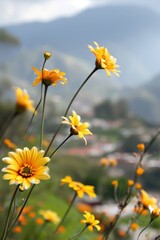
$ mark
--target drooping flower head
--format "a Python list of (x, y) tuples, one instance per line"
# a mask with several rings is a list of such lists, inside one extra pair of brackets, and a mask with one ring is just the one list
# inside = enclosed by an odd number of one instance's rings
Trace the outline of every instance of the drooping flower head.
[(89, 131), (88, 126), (89, 128), (89, 123), (87, 122), (82, 123), (81, 121), (81, 117), (74, 111), (72, 111), (73, 116), (69, 116), (69, 119), (65, 117), (62, 117), (63, 120), (62, 123), (70, 125), (71, 129), (70, 127), (71, 134), (76, 135), (80, 136), (79, 137), (79, 138), (83, 138), (85, 142), (86, 145), (87, 143), (87, 142), (84, 136), (85, 135), (91, 135), (93, 134)]
[(59, 82), (62, 84), (64, 84), (68, 82), (66, 78), (62, 76), (66, 75), (65, 74), (64, 72), (60, 72), (60, 70), (59, 69), (55, 69), (51, 70), (45, 69), (39, 71), (37, 68), (33, 67), (32, 68), (34, 72), (35, 72), (37, 76), (32, 85), (33, 86), (34, 86), (40, 83), (41, 81), (45, 86), (49, 86), (51, 85), (56, 86), (58, 81)]
[(97, 42), (94, 42), (94, 43), (96, 47), (97, 48), (91, 47), (93, 46), (89, 45), (88, 46), (91, 52), (95, 55), (96, 59), (96, 67), (99, 69), (105, 69), (108, 76), (109, 77), (111, 76), (111, 72), (112, 72), (117, 76), (119, 76), (118, 72), (120, 72), (116, 69), (120, 66), (116, 64), (117, 60), (112, 56), (111, 55), (108, 51), (107, 48), (103, 47), (100, 47)]
[(157, 199), (153, 197), (149, 197), (149, 196), (145, 190), (144, 192), (143, 188), (140, 192), (140, 201), (142, 205), (145, 209), (149, 209), (150, 207), (155, 208), (157, 208)]
[(85, 185), (79, 182), (75, 181), (74, 182), (70, 176), (66, 176), (65, 178), (61, 179), (61, 183), (64, 184), (68, 184), (68, 186), (74, 190), (77, 194), (79, 198), (83, 198), (84, 194), (87, 194), (91, 199), (95, 197), (96, 197), (96, 195), (94, 191), (94, 186), (89, 185)]
[(30, 98), (30, 97), (27, 92), (26, 90), (22, 90), (21, 88), (17, 87), (16, 90), (16, 111), (17, 113), (21, 113), (27, 110), (28, 110), (32, 112), (34, 112), (33, 102)]
[(47, 222), (51, 222), (55, 224), (58, 224), (60, 222), (60, 218), (57, 214), (57, 213), (51, 210), (41, 210), (39, 211), (40, 215), (42, 215), (45, 221)]
[(87, 211), (84, 211), (84, 215), (83, 215), (85, 219), (83, 220), (81, 220), (82, 225), (83, 224), (87, 224), (85, 225), (87, 226), (89, 231), (93, 231), (95, 227), (99, 232), (101, 229), (101, 228), (99, 224), (101, 222), (98, 220), (96, 220), (94, 215)]
[(3, 177), (4, 180), (9, 180), (9, 185), (14, 184), (19, 185), (20, 190), (25, 190), (29, 188), (32, 184), (39, 184), (41, 179), (42, 180), (46, 180), (50, 178), (49, 174), (48, 173), (49, 169), (46, 165), (50, 160), (50, 158), (46, 157), (44, 157), (44, 151), (42, 150), (38, 151), (37, 147), (32, 147), (31, 150), (26, 147), (22, 149), (16, 149), (15, 152), (10, 152), (8, 153), (8, 157), (3, 158), (2, 161), (7, 164), (7, 167), (3, 168), (2, 171), (6, 173)]

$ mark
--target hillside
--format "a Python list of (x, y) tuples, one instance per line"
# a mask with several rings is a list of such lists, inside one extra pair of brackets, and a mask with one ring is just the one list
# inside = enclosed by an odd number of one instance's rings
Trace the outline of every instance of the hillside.
[(51, 69), (57, 67), (66, 73), (69, 83), (67, 86), (53, 88), (54, 95), (61, 94), (61, 98), (70, 99), (73, 93), (92, 70), (94, 66), (95, 59), (93, 55), (89, 50), (87, 46), (95, 41), (107, 47), (114, 57), (117, 57), (121, 72), (119, 79), (113, 75), (108, 79), (104, 71), (98, 71), (86, 85), (85, 89), (81, 92), (79, 98), (83, 103), (85, 99), (91, 105), (107, 98), (116, 98), (120, 97), (127, 98), (132, 112), (137, 115), (150, 121), (159, 122), (160, 117), (159, 108), (159, 93), (160, 89), (159, 78), (152, 81), (155, 75), (159, 75), (160, 69), (159, 65), (160, 59), (160, 49), (159, 45), (160, 39), (160, 15), (156, 14), (147, 8), (138, 6), (129, 6), (125, 5), (121, 6), (116, 5), (114, 6), (107, 6), (89, 9), (79, 14), (69, 18), (63, 18), (45, 23), (38, 22), (22, 24), (8, 27), (5, 30), (19, 39), (22, 45), (16, 48), (5, 47), (0, 44), (0, 53), (1, 51), (0, 63), (1, 77), (7, 77), (15, 85), (23, 86), (32, 91), (30, 87), (34, 77), (33, 71), (30, 69), (33, 65), (40, 69), (42, 62), (42, 57), (43, 51), (51, 51), (53, 58), (47, 62), (47, 67)]
[[(92, 8), (81, 13), (73, 17), (67, 18), (63, 18), (45, 23), (36, 22), (34, 23), (30, 23), (13, 26), (7, 28), (10, 32), (16, 35), (21, 41), (23, 46), (33, 49), (38, 46), (47, 45), (61, 52), (63, 52), (83, 60), (84, 59), (93, 63), (94, 59), (88, 51), (87, 45), (95, 41), (106, 46), (117, 59), (122, 71), (120, 79), (122, 86), (135, 86), (145, 82), (159, 72), (160, 52), (159, 44), (160, 40), (160, 16), (147, 8), (138, 6), (122, 6), (114, 5), (116, 6), (111, 6)], [(150, 60), (154, 58), (154, 62)]]

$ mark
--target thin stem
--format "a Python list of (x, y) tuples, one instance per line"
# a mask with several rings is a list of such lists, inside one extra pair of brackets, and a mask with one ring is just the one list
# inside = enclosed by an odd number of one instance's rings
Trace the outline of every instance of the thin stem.
[(8, 230), (10, 219), (11, 214), (12, 206), (14, 202), (14, 200), (16, 196), (17, 192), (19, 188), (19, 186), (17, 186), (13, 194), (9, 207), (7, 216), (6, 221), (4, 228), (3, 234), (2, 235), (1, 240), (5, 240), (9, 231)]
[(137, 240), (138, 240), (141, 234), (149, 227), (153, 220), (154, 219), (151, 219), (147, 226), (141, 230), (141, 231), (138, 235)]
[[(42, 99), (43, 85), (42, 81), (41, 84), (41, 92), (39, 102), (37, 104), (37, 106), (36, 106), (31, 118), (28, 125), (22, 138), (23, 141), (30, 127), (34, 117), (37, 111), (37, 110), (39, 107), (41, 103)], [(43, 70), (47, 59), (44, 59), (42, 66), (42, 80), (43, 78)]]
[(4, 135), (10, 126), (10, 125), (14, 119), (17, 115), (17, 112), (15, 112), (11, 114), (5, 123), (2, 127), (0, 131), (1, 135), (0, 133), (0, 146), (2, 144), (3, 138)]
[(7, 234), (7, 236), (12, 229), (18, 220), (23, 210), (26, 205), (29, 198), (35, 186), (36, 185), (33, 185), (30, 190), (21, 208), (17, 216), (10, 227)]
[(116, 216), (114, 220), (110, 225), (111, 226), (107, 226), (107, 229), (103, 236), (102, 240), (106, 240), (105, 239), (107, 240), (110, 234), (115, 227), (117, 222), (119, 219), (124, 208), (121, 208), (119, 212)]
[[(66, 117), (71, 106), (76, 97), (80, 91), (87, 82), (92, 75), (98, 70), (96, 66), (93, 70), (84, 81), (78, 89), (72, 98), (64, 114), (64, 117)], [(60, 130), (62, 126), (62, 124), (60, 124), (54, 134), (45, 152), (45, 156), (47, 154), (55, 138)]]
[(64, 215), (60, 222), (53, 233), (53, 236), (55, 236), (57, 232), (59, 227), (61, 226), (69, 212), (71, 208), (72, 207), (75, 200), (77, 196), (77, 195), (76, 191), (71, 202)]
[[(42, 100), (43, 85), (43, 83), (41, 83), (41, 92), (39, 101), (36, 106), (31, 118), (28, 125), (22, 138), (23, 141), (31, 125), (33, 120), (38, 108), (39, 108), (40, 105)], [(23, 142), (21, 141), (21, 139), (19, 143)]]
[(44, 132), (44, 117), (45, 107), (46, 97), (48, 88), (49, 87), (45, 85), (44, 94), (43, 102), (42, 111), (41, 125), (40, 138), (40, 149), (42, 149), (43, 136)]
[(117, 189), (118, 191), (118, 186), (115, 186), (114, 189), (114, 198), (116, 203), (119, 203), (118, 198), (118, 193)]
[(67, 240), (71, 240), (75, 239), (81, 235), (85, 230), (88, 226), (87, 224), (82, 230), (74, 235), (70, 238)]
[(67, 136), (61, 144), (51, 153), (50, 158), (51, 158), (58, 149), (73, 135), (74, 134), (70, 133), (69, 136)]

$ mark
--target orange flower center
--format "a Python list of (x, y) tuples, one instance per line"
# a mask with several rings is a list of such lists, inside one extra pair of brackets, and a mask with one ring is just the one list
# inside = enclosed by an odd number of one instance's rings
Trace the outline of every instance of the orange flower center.
[(26, 178), (29, 177), (33, 176), (34, 172), (34, 171), (33, 167), (27, 164), (26, 164), (20, 168), (19, 173), (21, 176)]

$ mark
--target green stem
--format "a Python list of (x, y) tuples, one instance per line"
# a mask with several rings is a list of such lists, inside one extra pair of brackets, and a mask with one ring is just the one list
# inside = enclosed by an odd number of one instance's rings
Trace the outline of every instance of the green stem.
[[(42, 100), (43, 85), (42, 81), (41, 84), (41, 92), (39, 101), (36, 107), (35, 108), (35, 109), (30, 120), (28, 125), (22, 138), (23, 141), (30, 127), (36, 113), (36, 112), (40, 105)], [(44, 59), (42, 66), (42, 80), (43, 78), (43, 71), (46, 61), (46, 59)], [(20, 143), (22, 142), (21, 140)]]
[(62, 143), (51, 153), (50, 158), (51, 158), (58, 149), (73, 135), (71, 132), (68, 137), (66, 137)]
[(152, 223), (153, 219), (152, 218), (146, 227), (142, 229), (137, 238), (137, 240), (138, 240), (140, 236), (150, 225)]
[(115, 186), (114, 189), (114, 198), (116, 203), (118, 204), (119, 203), (118, 198), (118, 194), (116, 193), (118, 193), (117, 189), (118, 191), (118, 186)]
[(75, 235), (68, 239), (68, 240), (72, 240), (75, 239), (81, 235), (85, 230), (88, 226), (86, 223), (86, 226), (79, 232), (75, 234)]
[(11, 214), (12, 206), (18, 190), (19, 188), (19, 186), (17, 186), (13, 194), (9, 207), (7, 216), (6, 221), (4, 228), (3, 234), (2, 235), (1, 240), (5, 240), (9, 231), (8, 230), (10, 219)]
[(40, 149), (42, 149), (43, 136), (44, 132), (44, 117), (45, 107), (46, 97), (48, 88), (49, 87), (45, 85), (44, 94), (43, 102), (42, 111), (41, 125), (40, 140)]
[(17, 216), (10, 227), (7, 234), (7, 236), (12, 229), (18, 220), (20, 216), (21, 215), (23, 210), (26, 205), (31, 194), (35, 186), (36, 185), (33, 185), (30, 190), (21, 208)]
[(2, 127), (0, 131), (0, 146), (2, 143), (4, 135), (10, 126), (12, 122), (17, 115), (17, 112), (15, 112), (11, 114), (5, 123)]
[[(28, 125), (22, 138), (23, 141), (31, 125), (33, 120), (38, 108), (39, 108), (40, 105), (42, 100), (43, 85), (43, 83), (41, 83), (41, 93), (39, 101), (36, 106), (31, 118)], [(22, 143), (21, 139), (18, 144), (19, 146), (21, 142)]]
[[(96, 66), (93, 70), (84, 81), (78, 89), (72, 98), (64, 114), (64, 117), (66, 117), (71, 106), (76, 97), (80, 91), (87, 82), (92, 75), (98, 70)], [(62, 124), (60, 124), (57, 129), (52, 138), (45, 152), (45, 156), (47, 154), (55, 138), (60, 130), (62, 126)]]
[(59, 227), (61, 226), (68, 214), (71, 208), (72, 207), (75, 200), (77, 196), (77, 195), (76, 191), (71, 202), (64, 215), (60, 222), (57, 226), (54, 232), (53, 231), (53, 236), (55, 236), (57, 232)]

